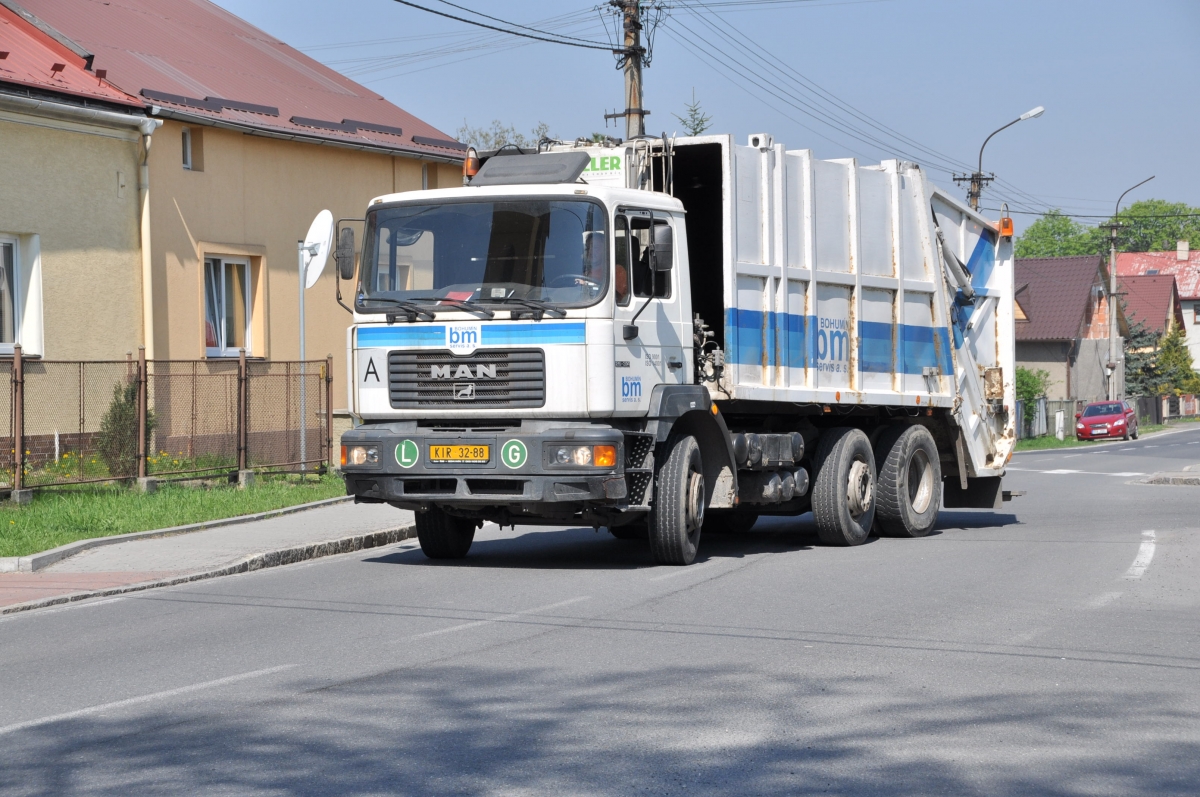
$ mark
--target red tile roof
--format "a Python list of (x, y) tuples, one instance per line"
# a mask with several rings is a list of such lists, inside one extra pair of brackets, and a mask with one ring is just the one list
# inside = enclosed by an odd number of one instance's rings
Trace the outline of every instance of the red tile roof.
[(1200, 299), (1200, 251), (1190, 251), (1187, 260), (1182, 261), (1178, 260), (1176, 250), (1159, 252), (1117, 253), (1117, 276), (1157, 274), (1174, 276), (1180, 298), (1185, 301)]
[(460, 158), (465, 148), (445, 134), (356, 83), (208, 1), (195, 0), (19, 0), (29, 11), (95, 54), (94, 67), (107, 69), (109, 79), (116, 85), (163, 109), (163, 115), (299, 138), (341, 142), (348, 145)]
[(1170, 275), (1146, 276), (1123, 276), (1118, 274), (1119, 289), (1123, 294), (1126, 314), (1131, 323), (1136, 320), (1143, 322), (1149, 329), (1159, 335), (1165, 334), (1167, 319), (1172, 317), (1182, 329), (1184, 321), (1177, 291), (1175, 277)]
[(1101, 256), (1077, 256), (1069, 257), (1034, 259), (1016, 259), (1015, 264), (1015, 298), (1028, 317), (1028, 321), (1016, 321), (1015, 336), (1017, 340), (1037, 341), (1052, 340), (1072, 340), (1080, 335), (1090, 299), (1091, 288), (1103, 263)]
[(124, 92), (87, 70), (88, 60), (4, 5), (0, 5), (0, 52), (5, 55), (0, 61), (0, 83), (45, 92), (133, 107), (140, 109), (143, 104), (141, 99)]

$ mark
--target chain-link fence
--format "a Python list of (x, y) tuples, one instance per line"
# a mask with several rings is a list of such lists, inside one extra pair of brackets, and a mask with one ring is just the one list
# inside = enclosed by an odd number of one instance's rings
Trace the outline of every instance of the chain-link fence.
[(9, 401), (0, 406), (0, 479), (9, 490), (130, 479), (147, 476), (169, 479), (230, 474), (240, 470), (281, 471), (323, 470), (332, 464), (331, 360), (304, 362), (266, 362), (239, 360), (148, 361), (131, 357), (123, 361), (66, 362), (23, 359), (18, 348), (12, 361), (0, 361), (0, 380), (10, 386)]

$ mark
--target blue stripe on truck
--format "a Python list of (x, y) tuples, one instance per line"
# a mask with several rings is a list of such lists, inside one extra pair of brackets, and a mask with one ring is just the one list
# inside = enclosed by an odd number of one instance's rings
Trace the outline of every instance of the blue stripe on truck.
[[(586, 326), (584, 322), (552, 323), (499, 324), (484, 322), (480, 324), (482, 346), (574, 344), (584, 344), (586, 339)], [(413, 324), (402, 326), (376, 327), (357, 327), (357, 347), (446, 347), (446, 325), (434, 324)]]
[[(726, 342), (732, 341), (729, 351), (731, 361), (737, 364), (772, 367), (779, 361), (792, 368), (806, 368), (822, 359), (819, 342), (816, 335), (807, 334), (818, 326), (816, 317), (730, 308), (725, 313)], [(914, 325), (899, 325), (901, 361), (897, 369), (900, 373), (921, 375), (926, 366), (937, 367), (944, 376), (954, 373), (948, 334), (946, 330)], [(893, 367), (893, 328), (891, 324), (878, 322), (859, 322), (859, 366), (862, 372), (889, 373)], [(829, 356), (838, 348), (827, 342), (825, 356)]]

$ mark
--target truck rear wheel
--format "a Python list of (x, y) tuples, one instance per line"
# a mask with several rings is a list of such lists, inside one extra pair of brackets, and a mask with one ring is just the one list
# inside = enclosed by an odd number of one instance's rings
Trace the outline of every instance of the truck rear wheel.
[(916, 425), (886, 432), (878, 441), (878, 451), (881, 463), (878, 475), (876, 522), (882, 534), (895, 537), (922, 537), (929, 533), (936, 522), (940, 508), (942, 483), (939, 457), (935, 442), (929, 431), (923, 426)]
[(476, 529), (475, 521), (449, 515), (436, 507), (427, 511), (415, 513), (415, 521), (418, 538), (423, 553), (430, 559), (456, 559), (465, 557), (471, 547)]
[(652, 555), (657, 564), (689, 565), (696, 556), (706, 504), (706, 494), (700, 450), (694, 437), (685, 436), (678, 439), (656, 475), (654, 495), (649, 521), (649, 538)]
[(862, 544), (868, 538), (873, 522), (876, 508), (875, 491), (875, 463), (870, 441), (865, 433), (856, 428), (837, 428), (824, 431), (817, 449), (816, 464), (817, 471), (812, 494), (813, 512), (819, 536), (824, 544), (846, 546)]

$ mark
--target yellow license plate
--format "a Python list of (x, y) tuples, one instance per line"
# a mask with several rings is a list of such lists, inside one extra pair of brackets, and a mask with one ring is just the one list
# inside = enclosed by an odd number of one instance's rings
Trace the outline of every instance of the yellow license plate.
[(486, 463), (490, 461), (490, 445), (465, 445), (457, 444), (455, 445), (430, 445), (429, 450), (429, 461), (436, 462)]

